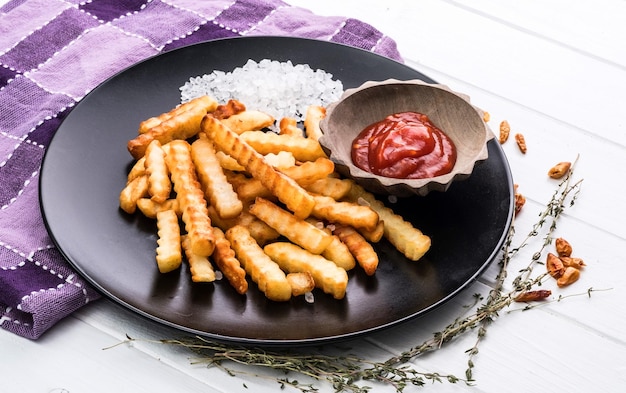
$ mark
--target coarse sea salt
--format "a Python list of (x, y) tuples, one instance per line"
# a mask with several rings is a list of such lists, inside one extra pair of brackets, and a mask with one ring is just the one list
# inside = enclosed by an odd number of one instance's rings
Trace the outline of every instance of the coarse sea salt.
[(243, 103), (247, 109), (261, 111), (269, 114), (277, 120), (287, 117), (292, 117), (299, 121), (303, 120), (309, 105), (325, 106), (339, 99), (343, 92), (343, 85), (341, 81), (333, 79), (333, 75), (321, 69), (314, 70), (307, 64), (294, 64), (290, 61), (282, 62), (266, 59), (257, 62), (250, 59), (246, 64), (229, 72), (217, 70), (209, 74), (193, 77), (180, 88), (181, 96), (181, 104), (203, 95), (211, 96), (221, 104), (225, 104), (229, 99), (234, 99)]

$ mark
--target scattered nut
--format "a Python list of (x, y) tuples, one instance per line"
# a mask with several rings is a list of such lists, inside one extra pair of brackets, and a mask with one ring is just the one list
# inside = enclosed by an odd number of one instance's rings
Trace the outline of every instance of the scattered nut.
[(572, 251), (572, 246), (568, 241), (562, 238), (557, 238), (555, 241), (555, 247), (557, 255), (550, 253), (547, 254), (546, 266), (548, 273), (557, 280), (558, 287), (563, 287), (572, 284), (580, 278), (580, 271), (582, 267), (586, 265), (581, 258), (571, 257)]
[(505, 143), (508, 139), (510, 132), (510, 126), (507, 120), (503, 120), (500, 124), (499, 129), (500, 133), (499, 136), (499, 140), (500, 144), (501, 144)]
[(524, 136), (520, 133), (518, 133), (515, 135), (515, 139), (520, 150), (524, 155), (527, 151), (527, 148)]
[(554, 179), (559, 179), (563, 177), (570, 169), (571, 167), (571, 163), (569, 162), (560, 162), (551, 168), (548, 172), (548, 176)]
[(561, 259), (554, 254), (548, 252), (546, 263), (546, 267), (549, 274), (553, 277), (558, 279), (563, 275), (566, 269)]
[(563, 287), (571, 284), (578, 280), (580, 276), (580, 270), (570, 266), (570, 267), (565, 268), (565, 270), (561, 277), (560, 276), (557, 280), (557, 284), (559, 287)]
[(570, 243), (566, 240), (563, 238), (557, 238), (555, 242), (556, 251), (559, 257), (570, 257), (572, 253), (572, 247)]
[(522, 194), (517, 191), (519, 185), (515, 184), (514, 185), (514, 210), (516, 215), (520, 212), (526, 201), (526, 199)]
[(484, 123), (485, 122), (489, 122), (490, 120), (490, 113), (486, 111), (484, 111), (483, 116)]
[(580, 270), (582, 268), (586, 265), (582, 259), (580, 258), (567, 257), (563, 256), (564, 257), (560, 257), (560, 259), (565, 267), (573, 267)]

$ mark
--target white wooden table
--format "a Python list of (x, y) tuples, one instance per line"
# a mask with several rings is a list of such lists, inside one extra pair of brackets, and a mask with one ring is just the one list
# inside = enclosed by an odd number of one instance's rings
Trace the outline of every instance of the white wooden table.
[[(343, 0), (291, 0), (292, 4), (307, 8), (321, 15), (347, 15), (372, 24), (396, 40), (407, 64), (456, 90), (469, 94), (475, 104), (491, 113), (491, 125), (495, 130), (502, 119), (508, 120), (514, 132), (524, 133), (529, 149), (524, 156), (510, 140), (504, 147), (516, 182), (528, 200), (515, 225), (519, 233), (527, 233), (558, 184), (545, 176), (548, 169), (558, 161), (572, 161), (580, 154), (575, 177), (585, 179), (576, 205), (567, 210), (555, 233), (568, 239), (588, 265), (577, 283), (561, 290), (549, 282), (554, 297), (587, 292), (587, 288), (610, 289), (587, 296), (576, 296), (526, 312), (503, 312), (489, 329), (475, 360), (475, 386), (439, 384), (425, 386), (426, 390), (489, 392), (527, 391), (572, 392), (622, 392), (626, 383), (626, 329), (622, 328), (626, 317), (626, 269), (624, 262), (626, 243), (624, 169), (626, 165), (626, 58), (626, 3), (622, 0), (573, 1), (569, 0), (527, 0), (522, 2), (442, 0), (403, 1)], [(193, 354), (184, 349), (141, 341), (108, 349), (129, 336), (146, 339), (172, 338), (180, 333), (147, 320), (103, 299), (66, 318), (36, 342), (0, 330), (0, 392), (27, 392), (270, 392), (279, 389), (274, 381), (251, 377), (232, 377), (217, 369), (191, 363)], [(493, 285), (498, 269), (494, 264), (476, 283), (438, 310), (405, 324), (349, 343), (356, 353), (379, 361), (419, 343), (458, 317), (477, 292), (485, 296)], [(466, 351), (475, 343), (476, 333), (465, 334), (439, 350), (415, 360), (419, 369), (463, 376), (468, 363)], [(535, 248), (530, 248), (514, 258), (511, 275), (526, 265)], [(331, 387), (319, 383), (320, 391), (331, 392)], [(393, 389), (376, 387), (375, 391), (389, 391)]]

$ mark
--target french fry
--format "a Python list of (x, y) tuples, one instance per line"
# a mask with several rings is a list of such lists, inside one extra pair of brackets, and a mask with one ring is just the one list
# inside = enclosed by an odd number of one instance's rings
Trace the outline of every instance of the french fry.
[(191, 245), (194, 253), (203, 256), (210, 256), (214, 248), (214, 237), (210, 219), (208, 215), (206, 201), (200, 184), (197, 179), (191, 156), (190, 146), (185, 140), (176, 140), (169, 143), (167, 151), (166, 160), (177, 195), (177, 199), (181, 209), (183, 222), (185, 223), (185, 228), (190, 238)]
[(363, 237), (352, 227), (344, 225), (336, 225), (333, 231), (348, 248), (354, 256), (360, 267), (361, 266), (367, 275), (371, 276), (375, 274), (379, 261), (378, 255), (371, 245), (367, 240)]
[(378, 224), (373, 230), (369, 230), (362, 228), (355, 228), (359, 233), (371, 243), (377, 243), (383, 238), (384, 234), (384, 221), (379, 220)]
[(130, 183), (131, 181), (138, 177), (146, 174), (145, 163), (145, 157), (142, 157), (142, 158), (136, 161), (135, 162), (132, 167), (127, 176), (127, 182), (126, 184)]
[(271, 241), (275, 240), (280, 237), (280, 234), (274, 229), (261, 220), (257, 219), (254, 215), (250, 214), (241, 214), (238, 220), (238, 225), (245, 225), (248, 229), (252, 237), (256, 240), (258, 244), (262, 246)]
[(201, 125), (203, 129), (218, 149), (231, 156), (237, 160), (239, 164), (245, 166), (247, 171), (267, 188), (299, 218), (305, 218), (309, 216), (315, 203), (314, 198), (291, 178), (279, 172), (266, 162), (264, 158), (236, 134), (210, 115), (205, 117)]
[(290, 151), (298, 161), (313, 161), (321, 157), (326, 157), (319, 143), (315, 140), (300, 137), (291, 135), (282, 135), (271, 132), (255, 131), (247, 131), (240, 134), (241, 138), (251, 146), (259, 153), (263, 155), (271, 153), (277, 153), (281, 151)]
[(145, 133), (167, 120), (177, 116), (195, 107), (206, 107), (208, 111), (212, 111), (212, 109), (216, 108), (217, 102), (213, 101), (207, 96), (201, 96), (179, 105), (167, 112), (161, 114), (155, 117), (152, 117), (141, 122), (139, 126), (138, 133), (139, 134)]
[(271, 202), (263, 198), (257, 198), (254, 204), (250, 206), (249, 211), (258, 218), (266, 223), (273, 228), (279, 233), (308, 251), (314, 254), (321, 254), (328, 246), (332, 241), (332, 236), (313, 225), (296, 217), (289, 212), (283, 209)]
[[(151, 129), (157, 126), (164, 121), (171, 117), (170, 111), (155, 117), (148, 118), (140, 123), (138, 131), (138, 134), (142, 134), (147, 132)], [(181, 108), (178, 105), (175, 109)]]
[(266, 245), (263, 249), (267, 255), (279, 265), (283, 269), (290, 273), (301, 272), (309, 272), (313, 277), (316, 287), (320, 288), (326, 293), (331, 295), (336, 299), (341, 299), (345, 297), (348, 280), (348, 276), (345, 270), (337, 266), (332, 262), (327, 260), (322, 256), (311, 253), (294, 244), (286, 242), (277, 242)]
[(225, 220), (220, 217), (213, 206), (208, 206), (208, 213), (214, 227), (217, 227), (223, 231), (226, 231), (236, 225), (241, 225), (247, 228), (251, 236), (256, 240), (259, 245), (263, 245), (270, 241), (277, 239), (281, 235), (264, 222), (260, 220), (246, 210), (243, 210), (241, 214), (235, 218)]
[(346, 244), (336, 235), (332, 235), (333, 241), (327, 247), (321, 255), (327, 259), (335, 263), (339, 267), (343, 268), (344, 270), (348, 271), (352, 269), (356, 266), (356, 261), (353, 255)]
[(394, 213), (393, 210), (387, 207), (372, 194), (366, 191), (360, 186), (353, 182), (352, 188), (347, 198), (354, 202), (362, 201), (378, 213), (380, 218), (384, 223), (384, 236), (403, 254), (410, 260), (417, 261), (430, 249), (431, 239), (416, 228), (409, 222), (404, 220), (401, 216)]
[(151, 128), (145, 132), (140, 134), (135, 138), (130, 140), (127, 145), (128, 150), (132, 156), (136, 159), (142, 158), (149, 143), (157, 139), (162, 145), (177, 139), (185, 140), (194, 136), (200, 131), (200, 124), (204, 116), (209, 112), (213, 111), (217, 106), (217, 102), (211, 98), (204, 96), (199, 99), (198, 105), (190, 106), (183, 111)]
[(213, 253), (215, 242), (213, 230), (208, 215), (206, 211), (206, 207), (198, 204), (190, 204), (183, 210), (182, 217), (183, 221), (190, 240), (191, 248), (196, 255), (203, 256), (209, 256)]
[(178, 268), (182, 263), (182, 257), (180, 231), (178, 217), (173, 210), (168, 210), (157, 213), (157, 232), (158, 236), (156, 252), (156, 260), (158, 268), (161, 273), (168, 273)]
[(274, 301), (287, 301), (291, 298), (292, 290), (284, 272), (263, 250), (250, 235), (247, 229), (239, 224), (227, 230), (225, 236), (235, 253), (237, 258), (247, 273), (257, 285), (267, 298)]
[[(236, 190), (236, 188), (249, 181), (251, 178), (249, 177), (244, 173), (236, 171), (224, 170), (224, 174), (225, 174), (230, 184), (231, 183), (232, 184), (234, 189)], [(220, 153), (219, 151), (216, 153)]]
[(191, 157), (196, 169), (197, 174), (206, 196), (210, 204), (215, 207), (220, 217), (227, 219), (235, 217), (241, 213), (243, 205), (224, 174), (212, 143), (206, 138), (199, 138), (191, 144)]
[(169, 172), (165, 160), (165, 153), (159, 141), (153, 140), (147, 147), (145, 156), (145, 169), (148, 176), (149, 192), (152, 200), (158, 203), (162, 203), (169, 198), (171, 191), (171, 182), (169, 176)]
[(308, 272), (298, 272), (294, 273), (288, 273), (286, 276), (289, 283), (292, 289), (292, 296), (299, 296), (311, 291), (315, 288), (315, 282), (312, 275)]
[(299, 165), (289, 167), (281, 170), (282, 173), (295, 180), (300, 185), (304, 187), (315, 182), (316, 181), (325, 178), (334, 172), (334, 163), (329, 159), (325, 157), (320, 157), (312, 161), (306, 161)]
[[(278, 171), (297, 182), (300, 186), (304, 187), (320, 179), (325, 178), (334, 171), (334, 164), (328, 159), (324, 158), (320, 158), (315, 161), (307, 161), (300, 165), (287, 167)], [(258, 197), (263, 197), (269, 199), (273, 195), (271, 191), (264, 186), (259, 179), (244, 179), (236, 180), (236, 191), (240, 199), (244, 202), (251, 201)]]
[(182, 247), (188, 262), (192, 281), (195, 282), (213, 282), (216, 278), (215, 271), (208, 257), (195, 254), (192, 249), (190, 240), (188, 235), (183, 235), (181, 238)]
[(326, 108), (319, 106), (308, 106), (305, 116), (304, 125), (306, 137), (317, 141), (323, 134), (319, 126), (320, 122), (326, 115)]
[(345, 197), (349, 192), (352, 186), (350, 181), (346, 179), (341, 179), (333, 177), (324, 177), (326, 178), (319, 179), (311, 183), (303, 186), (306, 190), (313, 194), (328, 196), (336, 200), (339, 200)]
[[(277, 169), (282, 169), (294, 166), (296, 165), (296, 160), (292, 153), (284, 151), (282, 151), (277, 154), (271, 153), (264, 156), (267, 163)], [(223, 169), (232, 171), (241, 172), (245, 171), (245, 167), (241, 165), (233, 158), (220, 151), (216, 151), (216, 155)]]
[(119, 202), (120, 207), (127, 213), (132, 214), (136, 211), (137, 205), (137, 201), (142, 198), (148, 196), (148, 175), (143, 175), (138, 177), (137, 177), (127, 184), (120, 193)]
[(285, 117), (280, 120), (279, 125), (279, 134), (284, 135), (290, 135), (300, 137), (304, 137), (303, 130), (298, 127), (296, 119), (289, 117)]
[(273, 125), (275, 120), (271, 115), (259, 111), (251, 110), (247, 110), (242, 112), (221, 120), (225, 126), (235, 133), (240, 134), (247, 131), (260, 130), (267, 128)]
[(377, 213), (368, 206), (364, 206), (349, 202), (339, 202), (330, 197), (317, 195), (315, 197), (315, 205), (312, 214), (313, 216), (324, 219), (333, 223), (338, 223), (368, 230), (374, 230), (379, 222), (379, 217)]
[(243, 202), (248, 203), (252, 202), (258, 197), (262, 197), (268, 199), (275, 199), (274, 195), (272, 194), (270, 190), (263, 185), (259, 179), (251, 178), (246, 181), (239, 183), (236, 188), (236, 192), (238, 196)]
[(279, 170), (288, 168), (296, 166), (296, 160), (292, 153), (287, 151), (281, 151), (277, 153), (270, 153), (264, 156), (265, 159), (270, 165)]
[(223, 169), (226, 170), (236, 172), (241, 172), (245, 171), (245, 167), (239, 164), (235, 159), (221, 151), (216, 151), (216, 155)]
[(218, 105), (216, 109), (212, 113), (213, 116), (219, 119), (225, 119), (238, 114), (245, 111), (246, 109), (245, 105), (239, 101), (231, 99), (227, 103), (222, 105)]
[(168, 199), (162, 203), (158, 203), (153, 200), (149, 198), (141, 198), (136, 201), (137, 208), (141, 211), (143, 215), (149, 218), (155, 219), (158, 212), (166, 210), (174, 210), (180, 218), (182, 215), (177, 199)]
[(243, 294), (247, 292), (248, 284), (245, 271), (241, 266), (239, 260), (236, 259), (235, 252), (231, 247), (230, 243), (226, 238), (224, 232), (218, 228), (214, 228), (215, 239), (215, 249), (212, 257), (216, 265), (232, 286), (239, 294)]

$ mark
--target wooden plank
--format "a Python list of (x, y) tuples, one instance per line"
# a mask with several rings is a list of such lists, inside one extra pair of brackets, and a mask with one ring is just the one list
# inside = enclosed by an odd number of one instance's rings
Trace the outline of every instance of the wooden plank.
[(163, 391), (180, 392), (198, 391), (209, 392), (225, 392), (221, 390), (211, 388), (204, 383), (189, 377), (159, 359), (131, 346), (121, 346), (111, 349), (103, 350), (117, 342), (111, 336), (99, 329), (88, 325), (73, 317), (68, 317), (36, 341), (25, 339), (3, 330), (0, 331), (0, 338), (3, 356), (0, 356), (0, 368), (4, 377), (1, 390), (8, 392), (78, 392), (107, 393), (113, 391), (126, 391), (150, 393)]

